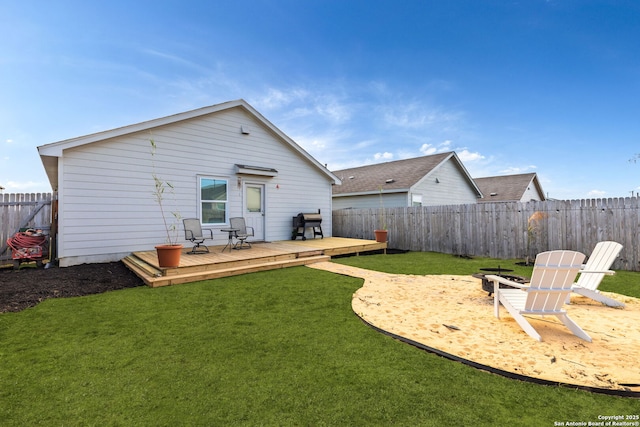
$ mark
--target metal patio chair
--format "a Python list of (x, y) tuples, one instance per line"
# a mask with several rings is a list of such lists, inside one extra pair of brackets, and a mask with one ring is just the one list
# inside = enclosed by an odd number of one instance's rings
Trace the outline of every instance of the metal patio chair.
[(238, 229), (234, 233), (234, 237), (239, 241), (234, 245), (234, 249), (251, 249), (251, 243), (247, 242), (247, 238), (254, 236), (254, 229), (250, 226), (246, 226), (245, 218), (241, 217), (230, 218), (230, 225), (232, 229)]
[(211, 229), (203, 230), (208, 232), (209, 236), (206, 237), (201, 226), (200, 220), (196, 218), (189, 218), (187, 219), (183, 219), (183, 223), (185, 232), (185, 239), (191, 241), (194, 245), (192, 249), (188, 254), (195, 254), (210, 253), (209, 248), (203, 244), (207, 239), (212, 240), (213, 238), (213, 233)]

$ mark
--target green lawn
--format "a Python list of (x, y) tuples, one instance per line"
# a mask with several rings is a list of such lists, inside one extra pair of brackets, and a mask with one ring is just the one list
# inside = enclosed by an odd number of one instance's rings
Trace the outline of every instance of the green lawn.
[[(362, 285), (362, 280), (302, 267), (154, 289), (144, 287), (79, 298), (49, 300), (24, 312), (0, 314), (0, 426), (48, 425), (81, 426), (269, 425), (424, 425), (428, 426), (473, 425), (553, 425), (557, 422), (598, 420), (598, 415), (640, 414), (640, 401), (557, 387), (548, 387), (506, 379), (425, 352), (378, 333), (361, 322), (350, 309), (351, 294)], [(444, 255), (413, 254), (343, 258), (339, 262), (404, 272), (467, 274), (478, 271), (474, 261)], [(609, 286), (616, 288), (617, 274)]]

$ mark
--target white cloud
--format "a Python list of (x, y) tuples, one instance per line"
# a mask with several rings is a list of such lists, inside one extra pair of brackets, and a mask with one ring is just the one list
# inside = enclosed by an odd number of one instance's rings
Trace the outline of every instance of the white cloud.
[(462, 162), (471, 162), (483, 160), (485, 159), (485, 156), (477, 152), (471, 152), (466, 149), (464, 149), (460, 151), (456, 151), (456, 153)]
[(500, 173), (505, 174), (511, 175), (527, 173), (538, 168), (534, 165), (529, 165), (527, 166), (521, 167), (517, 167), (515, 166), (509, 167), (500, 171)]
[(287, 121), (294, 121), (303, 118), (312, 125), (326, 126), (327, 122), (333, 125), (344, 124), (351, 119), (356, 107), (343, 102), (344, 96), (331, 92), (337, 88), (328, 88), (319, 92), (304, 88), (296, 88), (285, 90), (273, 88), (268, 89), (267, 94), (249, 102), (259, 110), (271, 111), (282, 115), (283, 119)]
[(11, 139), (7, 139), (5, 142), (8, 144), (12, 144), (14, 141)]
[(393, 154), (389, 152), (386, 152), (382, 153), (378, 153), (374, 154), (374, 158), (376, 161), (383, 160), (389, 160), (393, 159)]
[(419, 150), (422, 155), (430, 155), (434, 154), (448, 151), (452, 151), (451, 146), (453, 141), (446, 140), (436, 145), (426, 143), (421, 146)]
[(437, 149), (436, 147), (430, 144), (426, 144), (425, 142), (420, 148), (420, 152), (424, 155), (430, 155), (436, 153)]

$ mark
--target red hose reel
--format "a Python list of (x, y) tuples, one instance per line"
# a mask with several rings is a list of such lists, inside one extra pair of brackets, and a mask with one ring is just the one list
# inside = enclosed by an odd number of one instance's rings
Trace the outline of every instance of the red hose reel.
[(44, 248), (47, 241), (47, 236), (40, 230), (35, 230), (29, 229), (25, 231), (16, 233), (13, 237), (7, 239), (7, 243), (12, 250), (12, 259), (17, 260), (34, 260), (43, 258)]

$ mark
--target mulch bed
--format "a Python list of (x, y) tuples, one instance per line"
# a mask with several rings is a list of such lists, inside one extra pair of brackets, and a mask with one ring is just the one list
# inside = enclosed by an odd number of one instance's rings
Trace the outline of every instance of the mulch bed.
[(86, 264), (62, 268), (55, 267), (46, 269), (24, 266), (18, 270), (7, 268), (0, 269), (0, 312), (17, 312), (36, 305), (42, 301), (49, 298), (72, 297), (103, 293), (109, 291), (140, 286), (145, 284), (121, 262), (111, 262), (113, 263)]

